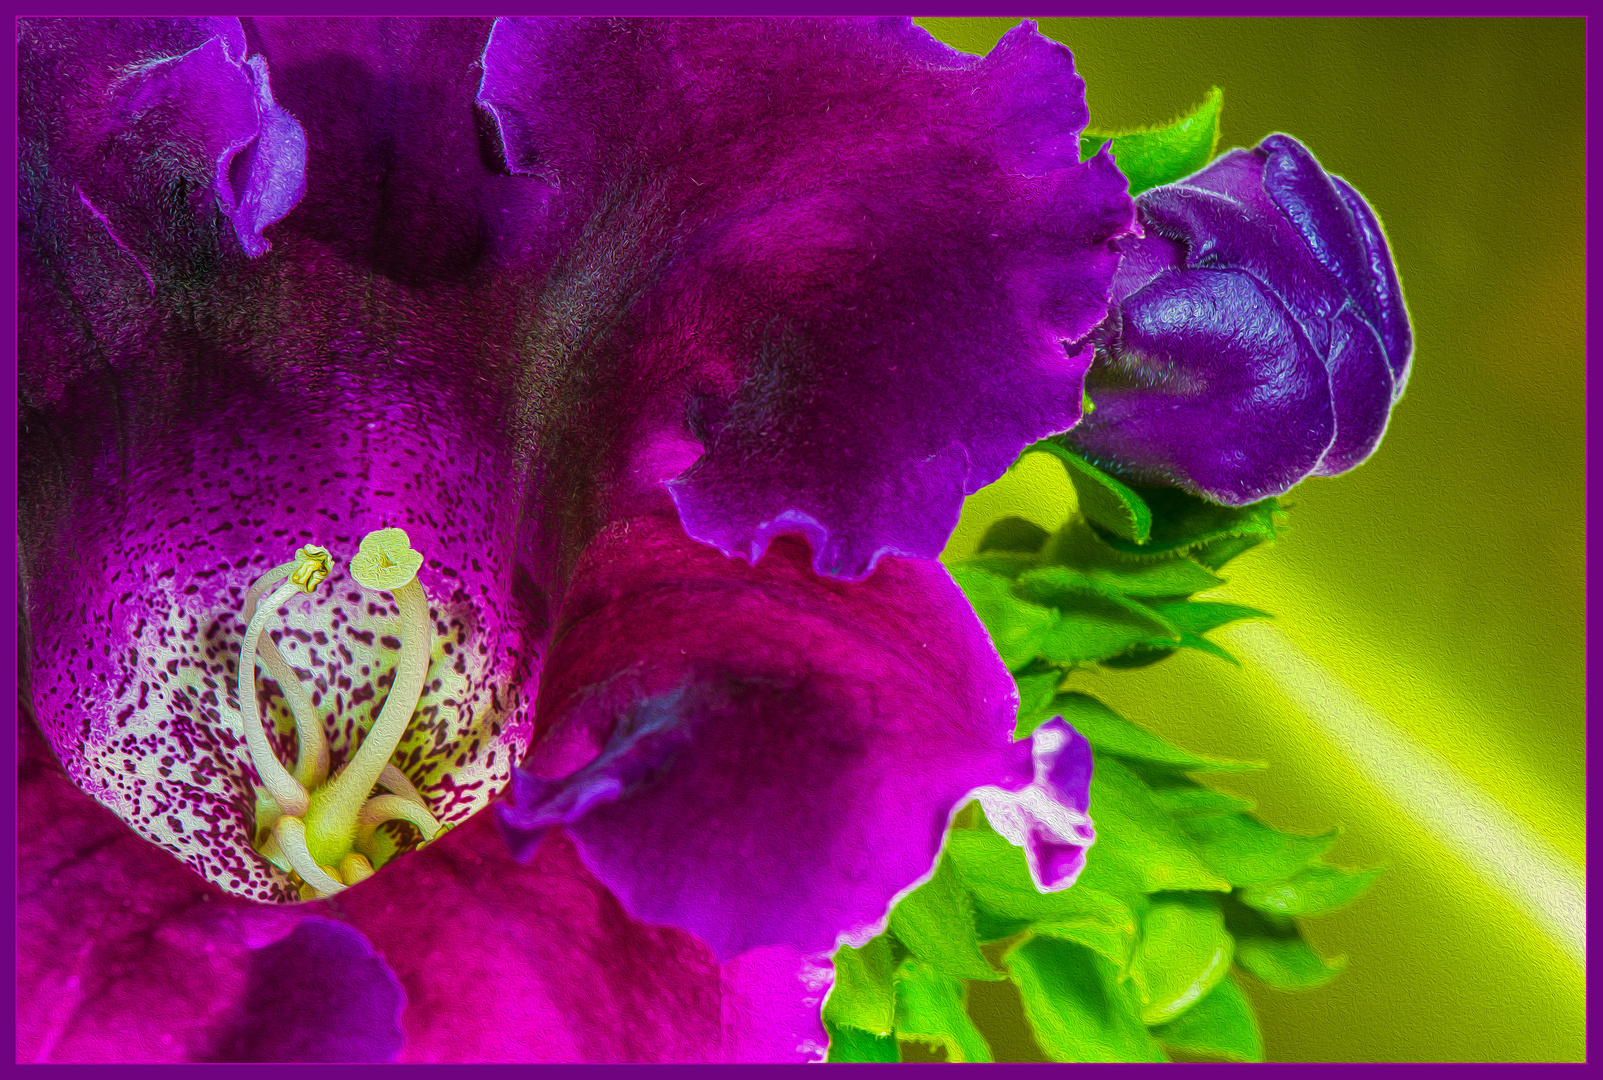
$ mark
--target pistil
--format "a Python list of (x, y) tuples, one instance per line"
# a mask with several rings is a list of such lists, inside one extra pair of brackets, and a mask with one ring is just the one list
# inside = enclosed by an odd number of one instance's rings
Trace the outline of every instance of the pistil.
[[(364, 588), (390, 592), (401, 611), (401, 652), (391, 686), (378, 717), (357, 751), (336, 776), (313, 794), (306, 816), (306, 839), (310, 853), (321, 862), (332, 863), (344, 858), (356, 842), (361, 813), (374, 786), (378, 784), (415, 711), (427, 678), (432, 634), (427, 598), (415, 577), (424, 557), (410, 548), (408, 534), (396, 527), (367, 534), (350, 564), (350, 573)], [(414, 805), (409, 799), (397, 798), (397, 804)]]

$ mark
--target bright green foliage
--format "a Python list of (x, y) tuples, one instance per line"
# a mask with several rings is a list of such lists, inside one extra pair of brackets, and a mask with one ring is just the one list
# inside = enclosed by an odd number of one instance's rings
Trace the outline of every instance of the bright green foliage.
[(1251, 815), (1253, 803), (1206, 787), (1187, 774), (1259, 767), (1205, 756), (1172, 745), (1072, 685), (1085, 666), (1141, 667), (1186, 646), (1230, 658), (1204, 635), (1237, 619), (1268, 617), (1253, 608), (1193, 598), (1223, 583), (1216, 573), (1240, 552), (1276, 537), (1279, 504), (1273, 499), (1239, 508), (1214, 505), (1182, 492), (1123, 484), (1054, 439), (1032, 447), (1062, 460), (1078, 491), (1080, 508), (1055, 535), (1022, 518), (1004, 518), (987, 529), (976, 557), (951, 567), (1019, 687), (1016, 738), (1059, 715), (1088, 739), (1095, 757), (1089, 801), (1097, 837), (1076, 884), (1055, 894), (1037, 891), (1021, 850), (993, 830), (975, 805), (958, 814), (931, 879), (895, 906), (885, 933), (860, 949), (843, 948), (836, 954), (837, 980), (824, 1009), (830, 1061), (897, 1061), (899, 1042), (937, 1048), (950, 1060), (989, 1061), (989, 1048), (964, 1011), (966, 980), (1011, 980), (1017, 988), (1038, 1045), (1059, 1061), (1163, 1061), (1163, 1048), (1242, 1061), (1261, 1060), (1264, 1048), (1249, 1005), (1230, 973), (1234, 966), (1281, 990), (1314, 987), (1336, 976), (1345, 960), (1324, 961), (1303, 939), (1293, 918), (1324, 913), (1354, 899), (1378, 872), (1343, 870), (1318, 861), (1335, 837), (1284, 834)]
[(1027, 449), (1050, 453), (1063, 461), (1079, 500), (1081, 514), (1124, 539), (1137, 544), (1145, 542), (1152, 524), (1151, 513), (1146, 504), (1130, 487), (1093, 465), (1057, 437), (1036, 443)]
[(1213, 990), (1229, 971), (1235, 944), (1225, 929), (1222, 913), (1214, 899), (1196, 894), (1176, 893), (1154, 896), (1142, 922), (1140, 947), (1136, 963), (1140, 964), (1143, 1005), (1141, 1016), (1147, 1025), (1157, 1025), (1175, 1019)]
[(900, 1039), (944, 1048), (949, 1062), (988, 1062), (992, 1060), (989, 1046), (965, 1011), (965, 987), (963, 982), (914, 959), (908, 959), (898, 967), (895, 980), (896, 1032)]
[(892, 912), (888, 929), (911, 953), (946, 975), (966, 979), (990, 980), (1002, 978), (981, 953), (978, 943), (972, 901), (964, 888), (950, 857), (942, 855), (931, 880), (905, 898)]
[(1037, 936), (1014, 947), (1003, 958), (1019, 990), (1027, 1018), (1039, 1045), (1055, 1060), (1067, 1062), (1157, 1062), (1167, 1060), (1140, 1017), (1134, 987), (1127, 981), (1120, 981), (1117, 971), (1107, 960), (1073, 943)]
[(1285, 917), (1303, 917), (1325, 914), (1344, 906), (1366, 890), (1379, 875), (1380, 869), (1360, 870), (1347, 870), (1321, 863), (1312, 863), (1283, 880), (1254, 885), (1241, 890), (1238, 898), (1246, 905), (1271, 915)]
[(1151, 188), (1178, 181), (1200, 170), (1212, 159), (1219, 135), (1219, 122), (1223, 98), (1222, 89), (1213, 86), (1200, 106), (1169, 124), (1138, 131), (1122, 133), (1088, 130), (1081, 137), (1081, 160), (1086, 160), (1097, 153), (1104, 142), (1111, 140), (1115, 163), (1128, 180), (1132, 196)]
[(1259, 1062), (1263, 1060), (1262, 1038), (1248, 1000), (1233, 978), (1225, 978), (1193, 1007), (1171, 1022), (1151, 1029), (1153, 1035), (1165, 1048), (1221, 1057), (1243, 1062)]

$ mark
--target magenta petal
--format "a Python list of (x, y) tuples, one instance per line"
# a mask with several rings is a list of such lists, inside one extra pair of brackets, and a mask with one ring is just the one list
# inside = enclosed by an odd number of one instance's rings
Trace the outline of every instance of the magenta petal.
[(318, 905), (290, 908), (255, 905), (226, 896), (161, 850), (141, 839), (68, 782), (27, 716), (21, 716), (18, 729), (19, 795), (17, 947), (17, 1058), (23, 1061), (386, 1060), (400, 1047), (399, 992), (394, 976), (357, 931), (317, 918)]
[(330, 908), (361, 929), (390, 960), (407, 992), (405, 1061), (810, 1061), (825, 1041), (817, 1007), (827, 986), (818, 981), (817, 964), (800, 954), (769, 950), (720, 964), (707, 945), (681, 930), (646, 925), (631, 918), (579, 860), (570, 841), (559, 833), (545, 838), (526, 867), (512, 860), (486, 815), (481, 816), (329, 903)]
[(755, 562), (776, 534), (807, 535), (817, 572), (858, 581), (885, 555), (934, 556), (955, 524), (962, 497), (999, 477), (1023, 445), (1075, 422), (1089, 350), (1074, 346), (1102, 319), (1116, 257), (1109, 242), (1132, 226), (1124, 181), (1104, 155), (1079, 165), (1072, 150), (1087, 115), (1069, 52), (1021, 25), (982, 60), (950, 52), (904, 22), (722, 21), (611, 23), (556, 20), (503, 20), (486, 47), (480, 101), (499, 126), (507, 166), (550, 185), (551, 223), (605, 220), (608, 245), (626, 245), (637, 266), (656, 268), (640, 282), (629, 339), (640, 385), (686, 384), (660, 418), (702, 443), (702, 458), (680, 475), (663, 474), (690, 536)]
[(399, 1019), (405, 999), (395, 975), (358, 931), (339, 922), (307, 917), (288, 937), (253, 954), (237, 1024), (220, 1039), (211, 1057), (215, 1061), (259, 1062), (386, 1062), (394, 1059), (403, 1042)]
[(887, 559), (867, 582), (847, 585), (820, 578), (810, 568), (805, 545), (780, 540), (755, 568), (689, 541), (670, 519), (653, 516), (611, 527), (586, 551), (563, 609), (539, 706), (550, 730), (524, 763), (531, 776), (498, 811), (506, 832), (539, 831), (565, 820), (586, 861), (637, 918), (687, 928), (726, 958), (758, 946), (787, 945), (809, 954), (830, 951), (842, 933), (859, 933), (883, 918), (893, 895), (930, 870), (950, 815), (967, 793), (986, 784), (1017, 792), (1032, 784), (1030, 750), (1008, 737), (1016, 705), (1014, 686), (968, 604), (939, 563)]

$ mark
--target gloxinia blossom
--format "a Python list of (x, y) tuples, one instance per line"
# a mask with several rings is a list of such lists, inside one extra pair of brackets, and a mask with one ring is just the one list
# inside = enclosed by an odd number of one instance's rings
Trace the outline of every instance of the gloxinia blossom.
[(953, 52), (907, 22), (29, 20), (20, 25), (22, 570), (29, 642), (20, 754), (18, 1058), (29, 1060), (794, 1060), (818, 1057), (830, 950), (875, 932), (895, 897), (929, 873), (952, 812), (973, 796), (1024, 851), (1042, 889), (1070, 885), (1090, 843), (1087, 743), (1059, 721), (1014, 744), (1015, 687), (963, 596), (936, 560), (966, 494), (997, 478), (1026, 443), (1072, 426), (1133, 203), (1106, 153), (1078, 162), (1085, 96), (1068, 52), (1023, 24), (983, 59)]
[(1118, 242), (1124, 256), (1114, 282), (1113, 313), (1095, 337), (1098, 349), (1085, 386), (1095, 407), (1069, 438), (1095, 461), (1141, 483), (1178, 486), (1220, 503), (1241, 505), (1284, 492), (1309, 475), (1337, 475), (1363, 462), (1379, 444), (1393, 405), (1404, 391), (1413, 342), (1397, 272), (1378, 219), (1361, 195), (1339, 176), (1329, 176), (1305, 147), (1286, 135), (1271, 135), (1253, 150), (1234, 150), (1179, 183), (1151, 189), (1136, 199), (1143, 236)]

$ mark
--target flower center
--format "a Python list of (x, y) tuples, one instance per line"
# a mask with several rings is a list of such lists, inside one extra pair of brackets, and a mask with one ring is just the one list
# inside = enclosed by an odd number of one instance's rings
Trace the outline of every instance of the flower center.
[[(423, 561), (402, 529), (386, 528), (365, 535), (350, 565), (351, 576), (365, 589), (390, 593), (401, 612), (399, 659), (391, 686), (377, 719), (353, 756), (329, 779), (329, 748), (319, 719), (302, 684), (264, 632), (268, 617), (300, 592), (310, 596), (329, 575), (333, 562), (330, 552), (312, 544), (298, 550), (295, 560), (269, 570), (247, 591), (243, 615), (249, 621), (239, 656), (237, 692), (246, 744), (263, 789), (258, 797), (257, 851), (298, 878), (303, 899), (326, 897), (366, 878), (394, 854), (394, 845), (381, 843), (377, 827), (389, 821), (415, 825), (426, 844), (443, 830), (414, 786), (390, 760), (407, 729), (424, 688), (429, 667), (433, 630), (426, 596), (415, 576)], [(277, 760), (257, 708), (255, 679), (258, 659), (280, 686), (294, 718), (298, 749), (293, 771)], [(265, 602), (257, 602), (270, 587), (274, 589)]]

